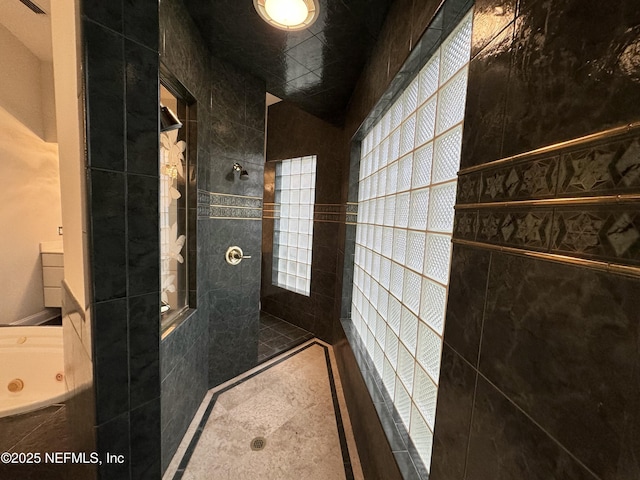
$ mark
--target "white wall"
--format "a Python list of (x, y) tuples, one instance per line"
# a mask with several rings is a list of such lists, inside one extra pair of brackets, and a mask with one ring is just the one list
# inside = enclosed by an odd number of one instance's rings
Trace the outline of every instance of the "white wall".
[(0, 24), (0, 106), (12, 115), (39, 137), (48, 141), (56, 141), (55, 128), (55, 108), (53, 102), (53, 81), (52, 64), (48, 62), (42, 62), (6, 28)]
[[(60, 191), (57, 144), (45, 142), (6, 110), (0, 107), (0, 152), (2, 179), (0, 190), (0, 223), (2, 230), (0, 237), (0, 318), (0, 324), (6, 324), (39, 312), (44, 308), (41, 266), (39, 251), (39, 242), (59, 240), (57, 228), (61, 223)], [(0, 64), (0, 70), (6, 68)]]
[[(81, 56), (81, 43), (78, 39), (79, 35), (79, 20), (77, 0), (57, 0), (51, 4), (51, 19), (57, 127), (60, 159), (60, 172), (62, 215), (64, 228), (63, 240), (65, 256), (65, 266), (64, 279), (68, 289), (86, 311), (90, 300), (89, 280), (88, 237), (86, 210), (86, 190), (82, 98), (82, 73), (79, 67), (79, 60)], [(75, 325), (76, 332), (85, 348), (87, 356), (91, 359), (91, 341), (90, 322), (88, 317), (82, 325)]]

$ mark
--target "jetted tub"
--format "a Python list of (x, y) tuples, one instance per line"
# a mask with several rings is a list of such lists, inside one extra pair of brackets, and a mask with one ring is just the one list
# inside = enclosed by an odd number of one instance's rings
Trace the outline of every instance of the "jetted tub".
[(64, 360), (62, 326), (29, 326), (27, 327), (0, 327), (0, 418), (11, 415), (28, 412), (58, 402), (64, 401), (67, 395), (64, 373)]

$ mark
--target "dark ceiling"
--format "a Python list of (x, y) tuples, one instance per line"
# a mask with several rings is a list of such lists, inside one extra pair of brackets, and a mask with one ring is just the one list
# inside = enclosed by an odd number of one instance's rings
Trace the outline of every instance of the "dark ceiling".
[(274, 28), (262, 20), (254, 9), (253, 0), (185, 0), (186, 6), (212, 52), (218, 57), (229, 61), (266, 81), (267, 91), (283, 99), (293, 102), (310, 113), (336, 124), (342, 123), (345, 110), (358, 78), (375, 43), (392, 0), (319, 0), (319, 16), (316, 22), (306, 30), (295, 32), (287, 32)]

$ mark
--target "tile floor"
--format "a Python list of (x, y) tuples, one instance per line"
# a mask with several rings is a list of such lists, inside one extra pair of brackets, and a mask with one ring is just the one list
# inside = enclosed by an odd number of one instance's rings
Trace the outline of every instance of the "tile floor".
[[(205, 398), (169, 467), (163, 478), (169, 480), (236, 479), (310, 480), (355, 479), (363, 478), (331, 346), (314, 339), (303, 344), (210, 391)], [(263, 437), (267, 442), (262, 450), (252, 451), (251, 444), (256, 437)]]
[[(71, 451), (70, 433), (68, 429), (66, 417), (66, 408), (64, 404), (56, 404), (31, 412), (8, 417), (0, 418), (0, 452), (33, 453), (37, 452), (43, 455), (47, 452), (60, 451)], [(8, 464), (0, 463), (0, 479), (15, 479), (28, 480), (32, 479), (45, 480), (65, 480), (73, 477), (70, 472), (71, 467), (63, 464)]]
[(289, 323), (266, 312), (260, 312), (260, 327), (259, 336), (258, 363), (261, 363), (314, 337), (312, 333)]

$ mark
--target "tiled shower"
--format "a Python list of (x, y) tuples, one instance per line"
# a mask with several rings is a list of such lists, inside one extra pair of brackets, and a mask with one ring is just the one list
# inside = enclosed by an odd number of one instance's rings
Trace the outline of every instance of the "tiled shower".
[[(636, 278), (609, 270), (596, 271), (581, 264), (560, 265), (540, 256), (572, 247), (571, 258), (633, 267), (638, 265), (636, 203), (562, 205), (563, 211), (531, 203), (512, 213), (505, 204), (515, 200), (540, 201), (541, 197), (511, 197), (502, 172), (484, 164), (525, 153), (535, 163), (542, 147), (635, 122), (640, 94), (632, 55), (639, 15), (637, 2), (624, 0), (613, 7), (592, 1), (488, 0), (475, 2), (469, 65), (447, 72), (436, 103), (446, 100), (468, 70), (463, 132), (459, 131), (461, 103), (450, 118), (435, 116), (435, 139), (404, 144), (415, 118), (416, 131), (432, 105), (426, 95), (406, 112), (375, 127), (395, 89), (432, 55), (473, 3), (449, 0), (436, 15), (439, 2), (396, 1), (389, 12), (377, 45), (352, 96), (343, 127), (322, 124), (289, 104), (275, 105), (267, 160), (297, 158), (318, 152), (318, 179), (314, 231), (310, 297), (263, 288), (263, 304), (335, 343), (348, 400), (362, 418), (352, 418), (364, 467), (371, 473), (402, 469), (401, 455), (394, 457), (376, 414), (386, 404), (375, 388), (397, 396), (398, 424), (405, 424), (426, 465), (431, 457), (431, 479), (575, 478), (620, 480), (637, 477), (637, 440), (626, 427), (638, 423), (637, 352)], [(127, 454), (131, 464), (117, 478), (158, 478), (208, 386), (249, 366), (257, 354), (261, 262), (243, 262), (241, 269), (225, 270), (220, 254), (238, 237), (249, 239), (245, 252), (260, 260), (263, 202), (264, 84), (209, 53), (181, 1), (171, 0), (155, 1), (108, 3), (84, 0), (88, 120), (92, 285), (95, 296), (90, 319), (95, 328), (94, 385), (74, 401), (88, 411), (95, 396), (97, 420), (87, 428), (82, 408), (76, 408), (78, 430), (96, 432), (98, 450)], [(197, 312), (161, 342), (158, 336), (157, 187), (157, 136), (145, 134), (157, 124), (157, 95), (148, 89), (158, 81), (159, 57), (198, 101), (198, 189), (209, 214), (198, 215), (198, 204), (190, 207), (198, 225), (193, 247), (199, 254), (195, 296)], [(603, 137), (585, 156), (600, 176), (580, 192), (549, 188), (547, 199), (612, 197), (639, 192), (633, 159), (622, 177), (615, 167), (636, 139), (630, 129), (621, 143)], [(381, 169), (379, 146), (376, 169), (363, 170), (370, 198), (351, 196), (360, 172), (349, 161), (349, 143), (360, 127), (373, 133), (356, 157), (373, 159), (376, 145), (399, 146)], [(454, 165), (439, 171), (437, 151), (451, 152), (462, 133), (460, 188), (457, 200), (467, 216), (439, 218), (438, 198), (450, 203), (455, 190)], [(342, 331), (355, 323), (371, 350), (372, 371), (381, 370), (380, 381), (366, 384), (353, 356), (360, 355)], [(581, 177), (575, 151), (557, 149), (540, 163), (570, 166), (566, 179)], [(420, 251), (424, 242), (425, 251), (442, 251), (440, 264), (407, 256), (407, 244)], [(225, 180), (237, 160), (254, 176), (245, 184)], [(508, 243), (501, 229), (508, 214), (523, 230)], [(420, 345), (429, 341), (442, 350), (442, 359), (420, 358)], [(626, 215), (626, 237), (609, 242), (611, 227)], [(432, 179), (419, 177), (432, 143)], [(590, 229), (566, 229), (580, 218), (591, 219)], [(380, 179), (398, 166), (395, 186)], [(233, 218), (216, 214), (242, 208), (246, 216)], [(268, 277), (273, 274), (271, 255), (264, 257)], [(355, 260), (355, 276), (341, 270)], [(445, 290), (448, 298), (445, 322), (441, 323)], [(433, 404), (436, 384), (439, 397), (433, 422)], [(422, 291), (418, 299), (404, 283)], [(523, 192), (519, 175), (513, 191)], [(450, 261), (449, 281), (442, 266)], [(382, 321), (386, 291), (387, 322)], [(362, 203), (355, 226), (355, 205)], [(88, 362), (77, 358), (79, 370)]]

